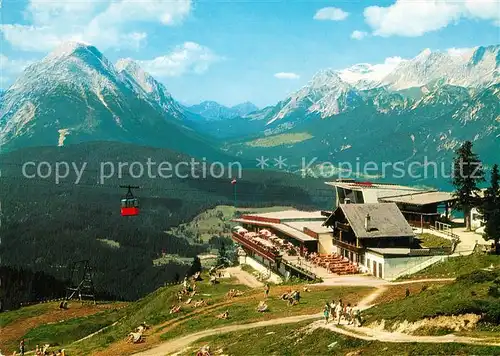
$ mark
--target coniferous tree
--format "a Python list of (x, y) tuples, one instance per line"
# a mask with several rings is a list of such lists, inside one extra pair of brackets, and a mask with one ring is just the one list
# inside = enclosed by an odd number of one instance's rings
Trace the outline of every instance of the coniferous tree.
[(478, 184), (485, 181), (482, 163), (476, 154), (472, 150), (472, 142), (466, 141), (457, 151), (454, 161), (453, 172), (453, 178), (452, 182), (455, 187), (454, 197), (456, 198), (455, 207), (463, 211), (467, 230), (470, 231), (471, 226), (470, 221), (470, 214), (472, 207), (479, 203), (479, 197), (477, 193), (479, 192)]
[(193, 260), (192, 264), (189, 271), (191, 276), (198, 272), (201, 272), (202, 268), (201, 261), (199, 257), (197, 256), (195, 256)]
[(495, 164), (492, 169), (491, 176), (491, 182), (490, 187), (486, 190), (482, 205), (480, 210), (483, 215), (485, 222), (485, 233), (484, 238), (487, 240), (493, 239), (495, 243), (495, 253), (500, 255), (500, 182), (499, 168), (497, 164)]
[(226, 251), (225, 245), (223, 241), (221, 241), (221, 244), (219, 249), (219, 253), (217, 265), (221, 266), (221, 265), (225, 266), (227, 264), (227, 260)]

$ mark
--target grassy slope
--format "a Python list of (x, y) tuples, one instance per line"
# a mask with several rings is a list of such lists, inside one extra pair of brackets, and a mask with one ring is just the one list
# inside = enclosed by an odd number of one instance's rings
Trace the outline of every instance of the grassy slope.
[[(300, 304), (292, 307), (288, 306), (286, 302), (279, 299), (281, 294), (286, 292), (291, 287), (285, 286), (271, 288), (270, 297), (267, 302), (269, 308), (269, 312), (259, 314), (256, 310), (259, 301), (264, 300), (262, 291), (252, 291), (251, 298), (240, 300), (236, 299), (232, 305), (217, 308), (206, 314), (194, 319), (190, 319), (163, 334), (162, 339), (171, 339), (180, 336), (207, 329), (234, 324), (250, 323), (258, 321), (304, 314), (312, 314), (321, 312), (322, 307), (326, 301), (337, 300), (341, 297), (344, 302), (353, 304), (360, 300), (362, 296), (367, 294), (373, 289), (364, 287), (344, 287), (340, 288), (324, 287), (311, 287), (311, 292), (301, 292), (301, 299)], [(229, 311), (230, 318), (226, 320), (220, 320), (215, 317), (227, 310)]]
[(451, 240), (443, 238), (442, 237), (427, 233), (423, 233), (425, 234), (419, 234), (417, 237), (422, 247), (432, 248), (435, 247), (450, 247), (453, 245), (452, 244)]
[(364, 318), (368, 324), (385, 320), (386, 329), (397, 322), (407, 321), (411, 322), (442, 315), (446, 316), (461, 315), (472, 313), (484, 316), (478, 326), (478, 331), (493, 331), (492, 336), (498, 335), (500, 320), (500, 299), (489, 294), (489, 288), (500, 283), (500, 269), (492, 272), (477, 270), (473, 273), (462, 275), (454, 282), (437, 288), (433, 287), (410, 293), (409, 297), (378, 305), (366, 311)]
[(371, 342), (343, 336), (324, 329), (315, 330), (312, 334), (307, 333), (304, 328), (310, 323), (306, 322), (297, 324), (275, 326), (212, 336), (196, 342), (191, 349), (184, 352), (180, 356), (192, 356), (196, 350), (205, 345), (209, 345), (213, 351), (222, 349), (223, 354), (230, 355), (238, 355), (257, 356), (264, 355), (295, 356), (315, 355), (319, 356), (326, 355), (371, 355), (375, 356), (384, 355), (466, 355), (470, 354), (479, 355), (489, 355), (498, 354), (499, 348), (454, 344), (441, 344), (393, 343)]
[(14, 322), (19, 322), (19, 321), (38, 316), (43, 314), (50, 308), (49, 304), (39, 304), (37, 305), (29, 306), (17, 310), (0, 313), (0, 327), (5, 327), (10, 324)]
[(500, 256), (479, 254), (473, 254), (468, 256), (451, 258), (447, 259), (443, 262), (435, 264), (417, 273), (407, 277), (405, 279), (439, 278), (453, 278), (463, 274), (469, 273), (479, 269), (486, 268), (492, 265), (498, 267), (500, 266)]
[(92, 305), (87, 304), (71, 303), (69, 310), (60, 310), (58, 301), (25, 307), (14, 311), (5, 312), (0, 314), (0, 323), (2, 330), (0, 334), (0, 343), (3, 351), (15, 350), (21, 338), (26, 338), (27, 348), (33, 348), (37, 344), (67, 344), (87, 335), (117, 320), (121, 315), (125, 303), (115, 303)]
[[(290, 288), (289, 286), (271, 287), (270, 312), (262, 314), (256, 312), (255, 308), (264, 295), (262, 290), (251, 290), (230, 280), (225, 281), (215, 286), (210, 286), (207, 279), (197, 283), (199, 297), (193, 297), (193, 302), (201, 298), (205, 299), (208, 303), (208, 307), (195, 309), (192, 303), (188, 305), (183, 304), (180, 313), (172, 315), (169, 311), (172, 305), (177, 304), (176, 297), (179, 286), (162, 288), (142, 300), (132, 304), (125, 311), (125, 317), (115, 326), (78, 344), (69, 345), (67, 349), (74, 354), (83, 355), (98, 352), (105, 354), (122, 354), (129, 351), (123, 341), (128, 333), (144, 321), (153, 326), (153, 330), (148, 337), (148, 343), (165, 339), (196, 331), (229, 324), (245, 323), (290, 315), (309, 314), (320, 312), (324, 301), (328, 299), (341, 297), (347, 301), (354, 302), (369, 292), (372, 288), (334, 288), (330, 287), (314, 288), (309, 293), (303, 292), (300, 305), (293, 307), (288, 307), (285, 302), (278, 300), (277, 296)], [(233, 288), (244, 291), (244, 295), (230, 300), (226, 300), (226, 293)], [(220, 320), (214, 317), (228, 309), (231, 316), (229, 320)]]

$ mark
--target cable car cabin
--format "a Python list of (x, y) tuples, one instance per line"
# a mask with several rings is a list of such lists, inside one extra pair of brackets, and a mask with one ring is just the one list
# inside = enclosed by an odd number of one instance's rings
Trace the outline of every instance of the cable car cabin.
[(121, 199), (121, 215), (124, 216), (134, 216), (139, 215), (139, 206), (138, 201), (134, 196), (131, 190), (133, 188), (138, 188), (140, 187), (122, 186), (120, 187), (124, 188), (128, 188), (128, 191), (124, 198)]
[(126, 198), (121, 200), (121, 215), (124, 216), (134, 216), (139, 215), (139, 209), (138, 200), (135, 198)]

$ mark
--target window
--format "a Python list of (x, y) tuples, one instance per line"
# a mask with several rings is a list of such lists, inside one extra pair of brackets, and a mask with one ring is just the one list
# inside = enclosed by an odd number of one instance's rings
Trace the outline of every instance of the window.
[(370, 261), (371, 263), (370, 259), (367, 259), (366, 264), (366, 265), (370, 270)]

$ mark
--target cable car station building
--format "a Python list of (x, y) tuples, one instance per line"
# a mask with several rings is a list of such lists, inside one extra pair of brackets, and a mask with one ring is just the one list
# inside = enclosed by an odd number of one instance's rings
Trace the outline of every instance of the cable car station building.
[(395, 203), (405, 218), (411, 226), (422, 228), (428, 228), (434, 225), (440, 216), (442, 211), (447, 218), (449, 216), (450, 206), (455, 199), (451, 193), (434, 190), (422, 189), (400, 185), (364, 182), (360, 182), (350, 179), (346, 179), (333, 182), (327, 182), (326, 184), (334, 187), (336, 194), (336, 205), (352, 203), (354, 204), (375, 203)]
[[(388, 280), (395, 279), (406, 274), (414, 273), (446, 258), (453, 251), (443, 248), (421, 248), (415, 239), (416, 233), (412, 227), (424, 228), (433, 225), (441, 214), (437, 211), (442, 207), (447, 215), (451, 203), (454, 199), (450, 193), (445, 193), (434, 190), (427, 190), (390, 184), (378, 184), (348, 180), (325, 183), (336, 188), (336, 205), (333, 211), (319, 211), (311, 212), (292, 210), (259, 214), (247, 214), (231, 221), (239, 224), (233, 231), (232, 237), (242, 248), (246, 255), (272, 271), (284, 275), (296, 272), (299, 276), (330, 278), (339, 273), (330, 271), (331, 265), (321, 268), (301, 270), (299, 259), (306, 251), (310, 253), (315, 252), (322, 258), (333, 258), (333, 264), (339, 263), (338, 258), (351, 266), (355, 266), (357, 271)], [(291, 257), (290, 246), (297, 251), (297, 257)]]

